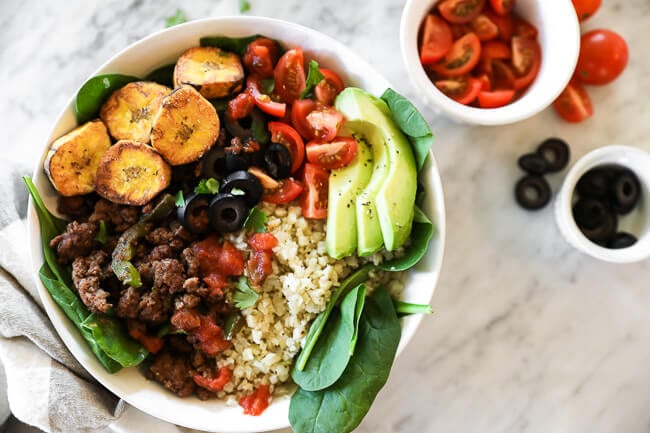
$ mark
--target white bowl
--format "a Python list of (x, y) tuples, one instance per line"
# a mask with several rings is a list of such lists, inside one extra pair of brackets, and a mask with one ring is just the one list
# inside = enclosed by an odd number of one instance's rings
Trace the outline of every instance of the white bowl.
[[(28, 221), (32, 266), (41, 298), (47, 313), (63, 341), (78, 360), (98, 381), (115, 394), (137, 408), (151, 415), (175, 424), (211, 432), (256, 432), (288, 427), (289, 396), (275, 398), (269, 408), (258, 417), (244, 415), (240, 406), (227, 406), (220, 400), (201, 401), (196, 398), (179, 398), (155, 382), (147, 380), (137, 368), (128, 368), (111, 375), (99, 364), (74, 326), (53, 301), (38, 279), (37, 272), (43, 262), (38, 219), (34, 207), (30, 201)], [(380, 95), (390, 85), (376, 70), (342, 44), (316, 31), (294, 24), (272, 19), (257, 17), (222, 17), (190, 22), (154, 34), (128, 47), (100, 67), (92, 76), (102, 73), (120, 73), (142, 76), (156, 68), (174, 62), (183, 51), (193, 46), (198, 46), (200, 37), (214, 35), (245, 36), (257, 33), (282, 41), (287, 46), (302, 45), (307, 61), (312, 56), (339, 73), (347, 85), (357, 85), (376, 95)], [(429, 304), (437, 282), (442, 261), (445, 227), (443, 193), (436, 163), (431, 154), (425, 167), (424, 183), (429, 195), (423, 207), (434, 222), (436, 229), (427, 254), (417, 266), (409, 272), (404, 301)], [(56, 209), (56, 195), (42, 169), (46, 151), (52, 141), (76, 126), (73, 97), (57, 119), (48, 138), (44, 141), (42, 158), (34, 172), (34, 181), (49, 209)], [(414, 333), (422, 317), (417, 315), (404, 318), (402, 335), (398, 351), (402, 350)]]
[(532, 116), (549, 106), (565, 87), (573, 75), (579, 52), (580, 40), (580, 29), (574, 8), (570, 0), (518, 0), (514, 11), (520, 16), (536, 26), (539, 32), (538, 39), (542, 52), (541, 68), (537, 77), (525, 94), (515, 101), (503, 107), (486, 109), (467, 106), (459, 103), (445, 95), (431, 82), (420, 62), (418, 46), (418, 33), (422, 22), (437, 0), (407, 0), (402, 15), (400, 27), (400, 42), (403, 59), (412, 82), (427, 103), (453, 119), (465, 123), (485, 125), (499, 125), (513, 123)]
[[(640, 261), (650, 256), (650, 198), (650, 154), (638, 148), (618, 145), (612, 145), (597, 149), (585, 155), (576, 162), (565, 178), (555, 201), (555, 213), (556, 221), (560, 231), (567, 241), (576, 248), (584, 253), (601, 260), (614, 263), (623, 263)], [(577, 225), (573, 216), (572, 208), (575, 200), (574, 193), (577, 182), (586, 172), (595, 167), (604, 165), (615, 165), (624, 167), (633, 171), (637, 176), (641, 185), (641, 198), (635, 209), (629, 214), (619, 218), (619, 228), (634, 234), (639, 240), (630, 247), (619, 249), (612, 249), (600, 246), (586, 238)]]

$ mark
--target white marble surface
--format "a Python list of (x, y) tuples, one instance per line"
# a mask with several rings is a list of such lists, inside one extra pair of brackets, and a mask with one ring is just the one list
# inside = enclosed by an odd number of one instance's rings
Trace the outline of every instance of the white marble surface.
[[(650, 286), (650, 264), (607, 265), (576, 252), (563, 240), (554, 224), (551, 207), (536, 213), (523, 212), (513, 203), (512, 188), (519, 175), (516, 158), (550, 135), (561, 136), (572, 145), (572, 161), (589, 150), (615, 142), (650, 149), (650, 64), (647, 31), (650, 15), (650, 0), (604, 0), (602, 9), (584, 28), (606, 27), (620, 32), (629, 42), (630, 62), (624, 74), (612, 86), (588, 88), (596, 109), (593, 119), (578, 125), (563, 123), (550, 108), (526, 121), (506, 127), (470, 127), (457, 125), (438, 117), (417, 100), (400, 59), (398, 37), (402, 0), (332, 0), (325, 2), (302, 0), (251, 0), (251, 14), (277, 17), (310, 26), (345, 42), (385, 74), (395, 87), (418, 103), (436, 135), (434, 152), (441, 169), (448, 212), (447, 249), (441, 277), (433, 303), (436, 314), (424, 321), (411, 344), (397, 362), (388, 383), (358, 431), (382, 433), (433, 432), (531, 433), (566, 432), (646, 432), (650, 430)], [(86, 77), (106, 59), (130, 43), (164, 26), (164, 19), (181, 6), (189, 18), (238, 13), (238, 0), (162, 1), (63, 1), (3, 0), (0, 18), (0, 124), (0, 153), (35, 162), (42, 142), (55, 116)], [(125, 429), (151, 421), (148, 431), (177, 432), (177, 428), (149, 419), (132, 409), (121, 422)], [(556, 190), (562, 174), (549, 178)]]

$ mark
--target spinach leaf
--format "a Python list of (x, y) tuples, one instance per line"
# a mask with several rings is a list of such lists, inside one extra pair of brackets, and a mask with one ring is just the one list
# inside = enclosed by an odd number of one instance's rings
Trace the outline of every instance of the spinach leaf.
[(224, 36), (218, 36), (202, 37), (200, 40), (200, 46), (211, 46), (219, 48), (226, 51), (233, 52), (241, 56), (243, 56), (249, 43), (262, 36), (258, 34), (236, 38)]
[(255, 290), (251, 288), (246, 277), (241, 275), (236, 285), (237, 290), (233, 294), (233, 302), (235, 306), (241, 310), (251, 307), (257, 302), (259, 295)]
[(299, 99), (303, 99), (313, 96), (313, 90), (316, 85), (321, 82), (324, 78), (323, 74), (319, 71), (319, 64), (315, 60), (311, 60), (308, 66), (308, 70), (306, 80), (306, 87), (300, 95)]
[(173, 78), (173, 74), (175, 67), (175, 63), (165, 65), (154, 70), (147, 75), (143, 78), (147, 81), (152, 81), (165, 86), (172, 88), (174, 88)]
[(218, 193), (220, 185), (219, 180), (212, 178), (207, 179), (201, 179), (198, 185), (194, 189), (194, 194), (214, 194)]
[(430, 148), (433, 142), (433, 135), (428, 125), (418, 110), (414, 107), (410, 101), (392, 89), (388, 87), (381, 97), (387, 104), (397, 125), (408, 138), (413, 149), (418, 171), (419, 172), (424, 164), (428, 156)]
[(242, 14), (250, 10), (251, 5), (250, 5), (249, 1), (245, 0), (239, 0), (239, 9)]
[(319, 338), (334, 307), (338, 302), (340, 298), (353, 288), (366, 281), (369, 273), (375, 266), (371, 264), (366, 264), (349, 275), (332, 294), (325, 309), (315, 318), (311, 325), (305, 340), (304, 347), (296, 359), (294, 369), (303, 370)]
[(358, 338), (358, 335), (360, 319), (365, 303), (365, 298), (366, 292), (365, 285), (363, 290), (357, 290), (357, 297), (354, 314), (353, 321), (354, 331), (352, 339), (350, 343), (349, 350), (350, 357), (354, 352)]
[(80, 125), (94, 118), (98, 115), (101, 106), (111, 93), (129, 83), (140, 80), (138, 77), (119, 74), (103, 74), (91, 78), (83, 84), (76, 96), (75, 105), (75, 111), (77, 120)]
[(170, 16), (166, 18), (165, 23), (166, 28), (168, 28), (187, 22), (187, 19), (184, 13), (181, 9), (177, 9), (174, 15)]
[(253, 206), (250, 211), (248, 216), (243, 225), (243, 228), (248, 232), (252, 232), (261, 233), (266, 232), (266, 224), (268, 219), (268, 215), (263, 211)]
[(350, 348), (356, 331), (355, 324), (356, 313), (359, 297), (365, 297), (365, 285), (361, 284), (349, 292), (343, 299), (340, 307), (333, 310), (329, 319), (303, 370), (292, 368), (291, 374), (294, 382), (304, 390), (313, 391), (324, 389), (333, 384), (341, 375), (345, 369), (351, 355)]
[(433, 312), (432, 308), (427, 304), (418, 304), (403, 302), (404, 301), (393, 300), (393, 304), (396, 312), (399, 316), (414, 314), (432, 314)]
[(103, 352), (116, 361), (123, 367), (128, 367), (138, 365), (147, 357), (149, 352), (139, 343), (129, 337), (124, 325), (116, 318), (108, 316), (104, 314), (98, 314), (92, 313), (81, 323), (81, 327), (91, 332), (94, 339)]
[(307, 391), (299, 388), (290, 399), (289, 420), (295, 433), (348, 433), (357, 427), (369, 409), (377, 394), (387, 380), (399, 342), (401, 333), (400, 323), (395, 313), (391, 299), (385, 288), (378, 288), (366, 301), (359, 325), (359, 338), (356, 350), (339, 380), (330, 387), (319, 391)]
[(388, 271), (401, 271), (409, 269), (418, 263), (427, 251), (428, 245), (430, 240), (433, 235), (434, 229), (433, 223), (429, 219), (416, 205), (414, 211), (413, 225), (410, 236), (411, 240), (411, 244), (407, 248), (403, 256), (399, 257), (381, 263), (376, 267)]

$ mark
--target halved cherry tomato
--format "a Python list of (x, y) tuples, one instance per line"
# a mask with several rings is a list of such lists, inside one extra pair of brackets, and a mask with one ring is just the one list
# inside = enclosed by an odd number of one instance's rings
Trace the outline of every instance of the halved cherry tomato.
[(538, 29), (533, 25), (524, 19), (519, 17), (515, 17), (513, 22), (514, 22), (513, 36), (518, 36), (530, 38), (534, 39), (537, 38), (538, 33)]
[(339, 130), (343, 123), (344, 115), (333, 107), (323, 105), (310, 112), (306, 117), (306, 120), (313, 132), (313, 137), (325, 141), (329, 141), (333, 139), (337, 136)]
[(513, 89), (515, 80), (516, 80), (515, 75), (511, 67), (505, 62), (494, 58), (491, 62), (491, 71), (490, 73), (491, 89), (496, 90)]
[(301, 204), (303, 216), (307, 218), (318, 219), (327, 218), (328, 190), (329, 172), (316, 164), (306, 163), (304, 168), (304, 172), (303, 176), (305, 187), (301, 197)]
[(263, 201), (276, 204), (284, 204), (295, 200), (303, 192), (303, 186), (297, 181), (291, 178), (280, 180), (278, 188), (271, 190), (264, 190), (262, 197)]
[(323, 68), (318, 68), (324, 78), (314, 87), (314, 94), (317, 101), (326, 105), (333, 105), (335, 98), (344, 88), (344, 83), (337, 73), (329, 69)]
[(516, 76), (514, 82), (514, 89), (519, 90), (525, 88), (531, 84), (538, 74), (541, 64), (541, 49), (537, 41), (526, 37), (514, 36), (512, 39), (512, 62)]
[(477, 78), (481, 81), (482, 85), (481, 90), (485, 91), (489, 91), (492, 90), (492, 85), (489, 77), (488, 74), (484, 73)]
[(443, 58), (452, 45), (452, 32), (449, 25), (441, 18), (436, 15), (430, 14), (425, 19), (420, 52), (420, 59), (422, 64), (431, 64)]
[(452, 78), (445, 80), (440, 80), (435, 82), (435, 86), (439, 89), (446, 95), (458, 102), (467, 105), (474, 101), (483, 87), (483, 80), (465, 76), (460, 77)]
[(292, 103), (299, 98), (306, 86), (306, 81), (304, 69), (304, 58), (302, 49), (299, 47), (286, 51), (279, 60), (274, 70), (275, 86), (275, 91), (282, 100), (287, 103)]
[(226, 112), (226, 116), (232, 119), (242, 119), (250, 114), (253, 109), (255, 105), (255, 98), (251, 94), (246, 92), (242, 92), (228, 102)]
[(320, 105), (314, 99), (302, 99), (294, 102), (291, 109), (291, 122), (294, 127), (304, 139), (309, 140), (315, 137), (313, 131), (306, 120), (308, 114)]
[(572, 0), (573, 5), (576, 11), (579, 21), (584, 21), (590, 17), (600, 8), (602, 0)]
[(511, 12), (515, 4), (515, 0), (490, 0), (490, 5), (491, 3), (492, 8), (497, 14), (501, 15), (505, 15)]
[(509, 43), (513, 35), (514, 28), (514, 24), (513, 20), (512, 15), (499, 15), (490, 10), (486, 10), (485, 13), (488, 18), (497, 26), (499, 33), (499, 38)]
[(511, 102), (515, 94), (514, 90), (510, 89), (510, 90), (481, 91), (478, 95), (478, 100), (480, 108), (495, 108), (503, 106)]
[(271, 135), (270, 141), (272, 142), (281, 144), (288, 149), (291, 157), (291, 166), (290, 173), (295, 173), (300, 167), (303, 161), (305, 152), (304, 142), (298, 132), (288, 124), (281, 122), (268, 122), (268, 129)]
[(623, 71), (627, 64), (629, 55), (627, 45), (624, 39), (619, 35), (613, 31), (602, 29), (597, 29), (588, 32), (581, 36), (581, 41), (580, 52), (576, 68), (575, 76), (584, 83), (598, 85), (609, 83), (618, 77)]
[(308, 162), (314, 164), (326, 169), (334, 169), (343, 167), (347, 165), (353, 160), (357, 153), (358, 149), (358, 143), (354, 138), (350, 137), (337, 136), (331, 142), (324, 142), (317, 140), (313, 140), (307, 143), (306, 148), (306, 154)]
[(498, 27), (487, 16), (483, 14), (479, 14), (471, 23), (472, 29), (476, 33), (480, 40), (485, 41), (493, 39), (498, 36)]
[(484, 6), (486, 0), (443, 0), (438, 6), (440, 14), (450, 23), (468, 23), (471, 21), (480, 13)]
[(593, 114), (593, 107), (590, 99), (586, 91), (580, 84), (575, 81), (571, 81), (563, 91), (553, 103), (553, 106), (557, 113), (566, 121), (574, 123), (580, 122), (592, 116)]
[(510, 45), (502, 41), (498, 40), (493, 40), (491, 41), (487, 41), (482, 44), (481, 53), (481, 59), (482, 61), (494, 59), (508, 59), (512, 57), (512, 51)]
[(278, 117), (284, 117), (286, 112), (286, 104), (278, 102), (272, 101), (269, 95), (263, 94), (261, 93), (259, 85), (259, 78), (252, 74), (248, 77), (246, 85), (248, 91), (253, 97), (258, 108), (259, 108), (266, 113)]
[(451, 24), (449, 25), (452, 33), (452, 40), (454, 41), (459, 39), (465, 35), (474, 31), (470, 23), (466, 23), (468, 24)]
[(263, 78), (272, 77), (274, 72), (274, 68), (279, 56), (277, 43), (270, 39), (261, 37), (254, 40), (248, 45), (242, 59), (244, 65), (249, 73), (253, 73)]
[(474, 33), (468, 33), (453, 43), (452, 47), (443, 59), (436, 63), (430, 66), (432, 70), (441, 74), (441, 75), (450, 77), (462, 75), (468, 73), (479, 61), (481, 53), (481, 44), (478, 36)]

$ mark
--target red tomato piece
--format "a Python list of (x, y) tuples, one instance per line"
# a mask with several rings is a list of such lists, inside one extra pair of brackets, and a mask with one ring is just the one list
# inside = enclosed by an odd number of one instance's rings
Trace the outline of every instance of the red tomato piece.
[(251, 74), (248, 78), (246, 83), (247, 91), (252, 95), (255, 100), (255, 104), (263, 111), (266, 113), (276, 117), (284, 117), (286, 112), (286, 104), (271, 100), (270, 96), (261, 93), (259, 85), (259, 78)]
[(629, 58), (628, 46), (624, 39), (619, 35), (613, 31), (602, 29), (597, 29), (588, 32), (581, 36), (581, 41), (580, 52), (576, 68), (575, 77), (584, 83), (598, 85), (606, 84), (614, 80), (622, 73), (626, 66)]
[(240, 119), (244, 118), (250, 114), (253, 109), (255, 105), (255, 98), (251, 94), (246, 92), (242, 92), (228, 102), (226, 112), (226, 116), (232, 119)]
[(265, 190), (262, 197), (262, 200), (270, 203), (278, 204), (282, 204), (290, 202), (298, 198), (303, 190), (303, 186), (298, 182), (291, 178), (289, 178), (278, 182), (278, 187), (272, 190)]
[(321, 106), (312, 111), (306, 116), (306, 120), (313, 132), (313, 138), (319, 139), (323, 141), (329, 141), (336, 137), (344, 120), (343, 114), (334, 108), (329, 106)]
[(248, 238), (247, 243), (253, 250), (258, 251), (270, 251), (278, 245), (278, 240), (273, 234), (266, 232), (261, 233), (254, 233)]
[(503, 15), (497, 14), (490, 10), (483, 11), (489, 19), (497, 26), (500, 39), (509, 43), (513, 35), (514, 28), (514, 24), (513, 19), (511, 14)]
[(204, 239), (198, 242), (194, 243), (191, 247), (199, 263), (200, 270), (202, 275), (207, 275), (211, 273), (219, 273), (216, 263), (221, 250), (221, 243), (218, 236), (215, 234), (210, 234)]
[(192, 376), (194, 382), (199, 386), (213, 392), (221, 391), (226, 384), (231, 381), (232, 371), (228, 367), (224, 366), (219, 369), (216, 377), (205, 377), (197, 373)]
[(256, 390), (239, 400), (240, 407), (242, 406), (244, 414), (255, 416), (261, 415), (269, 405), (270, 395), (270, 390), (269, 385), (264, 384), (259, 386)]
[(455, 78), (451, 78), (446, 80), (440, 80), (435, 82), (436, 87), (449, 97), (462, 104), (469, 105), (474, 101), (483, 87), (483, 80), (465, 76)]
[(306, 148), (306, 153), (307, 159), (310, 163), (318, 165), (323, 168), (328, 169), (334, 169), (343, 167), (349, 164), (356, 156), (358, 149), (358, 143), (354, 138), (338, 136), (329, 142), (324, 142), (317, 140), (313, 140), (307, 143)]
[(481, 45), (480, 40), (475, 33), (468, 33), (456, 41), (454, 43), (449, 51), (442, 60), (430, 66), (432, 70), (444, 76), (450, 77), (464, 75), (474, 68), (480, 59), (481, 51)]
[(481, 51), (481, 59), (482, 61), (494, 59), (510, 59), (512, 56), (512, 51), (510, 45), (502, 41), (498, 40), (491, 40), (483, 43)]
[(587, 19), (593, 15), (601, 7), (602, 0), (572, 0), (573, 5), (576, 11), (579, 21), (583, 21)]
[(492, 8), (496, 13), (500, 15), (504, 15), (509, 14), (512, 10), (515, 4), (515, 0), (490, 0), (490, 4)]
[(301, 48), (297, 47), (289, 50), (282, 55), (277, 64), (274, 71), (275, 85), (275, 91), (282, 100), (287, 103), (292, 103), (299, 98), (306, 87), (306, 80), (304, 68), (304, 56)]
[(308, 99), (301, 99), (303, 100), (298, 100), (292, 105), (291, 112), (291, 122), (293, 126), (304, 139), (309, 140), (314, 137), (314, 133), (306, 119), (308, 114), (319, 106), (316, 100)]
[(459, 39), (465, 35), (474, 31), (471, 25), (472, 24), (466, 23), (468, 24), (450, 24), (450, 28), (452, 33), (452, 37), (453, 41)]
[(317, 101), (322, 104), (329, 105), (333, 105), (336, 97), (345, 87), (343, 82), (337, 73), (329, 69), (323, 68), (318, 68), (324, 77), (314, 88), (314, 94)]
[(449, 25), (441, 18), (436, 15), (430, 14), (425, 18), (420, 49), (420, 59), (422, 64), (429, 64), (434, 63), (443, 58), (450, 48), (453, 42), (452, 36), (452, 32)]
[(512, 62), (516, 76), (514, 82), (514, 88), (519, 91), (529, 86), (535, 79), (541, 67), (541, 48), (536, 40), (525, 37), (517, 36), (512, 38)]
[(268, 275), (272, 274), (272, 253), (269, 251), (258, 251), (254, 250), (251, 254), (247, 262), (248, 275), (250, 280), (253, 285), (261, 285)]
[(488, 16), (480, 13), (477, 17), (472, 20), (471, 25), (473, 30), (482, 41), (487, 41), (493, 39), (497, 37), (499, 32), (497, 27), (495, 23), (490, 20)]
[(482, 11), (486, 0), (443, 0), (438, 6), (440, 14), (450, 23), (469, 23)]
[(329, 174), (325, 169), (315, 164), (305, 163), (303, 178), (305, 186), (301, 199), (301, 205), (303, 216), (307, 218), (318, 219), (323, 219), (327, 217), (328, 190)]
[(534, 39), (537, 38), (538, 33), (538, 29), (533, 25), (524, 19), (519, 17), (514, 17), (514, 24), (513, 35), (518, 36), (530, 38)]
[(281, 122), (269, 122), (268, 126), (271, 136), (271, 142), (277, 143), (281, 144), (287, 148), (290, 154), (292, 163), (290, 171), (292, 173), (296, 172), (302, 164), (305, 152), (304, 143), (299, 133), (288, 124)]
[(228, 287), (229, 283), (227, 277), (223, 275), (215, 273), (211, 273), (202, 278), (202, 281), (205, 283), (209, 290), (209, 295), (213, 297), (219, 297), (223, 296), (223, 289)]
[(490, 74), (491, 88), (494, 90), (513, 89), (516, 78), (512, 68), (506, 63), (500, 60), (495, 59), (491, 61), (491, 70)]
[(221, 248), (220, 254), (218, 256), (216, 265), (219, 272), (218, 273), (224, 276), (238, 276), (243, 274), (244, 268), (244, 259), (241, 251), (240, 251), (228, 241), (224, 241)]
[(272, 77), (274, 72), (274, 68), (279, 56), (278, 46), (276, 42), (267, 38), (257, 38), (248, 45), (242, 59), (244, 65), (249, 73), (255, 74), (263, 78)]
[(480, 90), (489, 91), (493, 88), (492, 87), (488, 74), (484, 73), (477, 78), (481, 81), (482, 86)]
[(164, 342), (162, 338), (155, 336), (151, 336), (146, 334), (146, 329), (142, 329), (137, 326), (128, 326), (128, 332), (131, 337), (135, 340), (141, 343), (148, 352), (155, 354), (161, 350), (164, 346)]
[(496, 90), (494, 91), (483, 91), (479, 92), (478, 97), (479, 106), (482, 108), (494, 108), (503, 106), (511, 102), (515, 94), (515, 90)]
[(216, 324), (213, 320), (206, 316), (200, 316), (201, 325), (192, 331), (192, 335), (196, 338), (200, 349), (209, 356), (215, 356), (220, 352), (227, 349), (231, 346), (231, 341), (225, 340), (222, 328)]
[(580, 122), (592, 116), (593, 114), (593, 105), (585, 89), (577, 81), (571, 81), (563, 91), (553, 103), (553, 106), (557, 113), (566, 121), (574, 123)]

